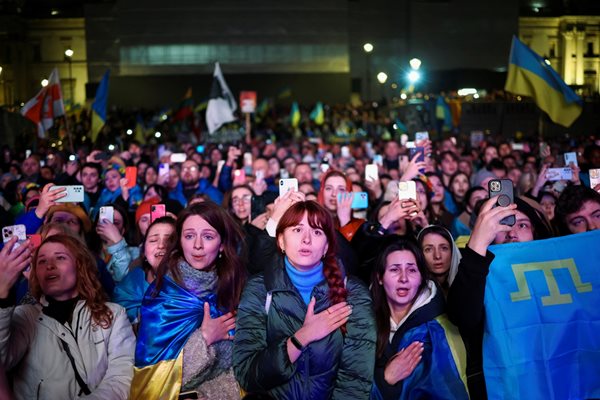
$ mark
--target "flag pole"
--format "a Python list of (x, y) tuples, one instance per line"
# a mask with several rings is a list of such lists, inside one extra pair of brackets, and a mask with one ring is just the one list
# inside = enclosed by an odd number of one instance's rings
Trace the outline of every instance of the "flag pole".
[(71, 130), (69, 126), (69, 122), (66, 114), (63, 116), (65, 124), (66, 133), (68, 138), (70, 150), (71, 154), (74, 154), (74, 148), (73, 141), (71, 133)]
[(245, 140), (247, 145), (250, 145), (251, 143), (251, 124), (250, 113), (245, 113), (245, 130), (246, 135)]

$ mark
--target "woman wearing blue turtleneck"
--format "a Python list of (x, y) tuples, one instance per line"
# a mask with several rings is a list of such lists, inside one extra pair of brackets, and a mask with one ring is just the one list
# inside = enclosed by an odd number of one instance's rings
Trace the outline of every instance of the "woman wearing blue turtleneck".
[[(328, 211), (316, 203), (301, 201), (290, 207), (278, 222), (276, 234), (278, 252), (273, 252), (271, 261), (265, 266), (264, 273), (251, 278), (244, 290), (238, 311), (233, 357), (234, 370), (237, 380), (247, 392), (268, 394), (277, 399), (305, 399), (368, 398), (373, 376), (376, 334), (370, 297), (365, 287), (357, 280), (345, 277), (336, 257), (334, 223)], [(280, 200), (289, 201), (289, 196)]]

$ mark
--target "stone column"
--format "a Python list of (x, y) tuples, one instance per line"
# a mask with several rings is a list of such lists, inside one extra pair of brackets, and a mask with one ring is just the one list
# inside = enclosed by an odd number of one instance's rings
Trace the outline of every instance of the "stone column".
[(567, 84), (573, 84), (575, 80), (575, 74), (572, 53), (573, 55), (573, 36), (574, 38), (573, 32), (568, 31), (562, 32), (563, 40), (564, 41), (562, 59), (563, 57), (563, 78)]
[(585, 52), (585, 32), (580, 31), (576, 31), (576, 73), (575, 71), (576, 83), (578, 85), (584, 85), (584, 64), (585, 60), (584, 56)]

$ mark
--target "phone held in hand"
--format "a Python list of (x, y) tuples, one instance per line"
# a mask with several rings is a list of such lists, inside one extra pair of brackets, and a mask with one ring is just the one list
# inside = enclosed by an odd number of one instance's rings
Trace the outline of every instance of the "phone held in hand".
[(99, 217), (98, 219), (99, 223), (103, 223), (107, 222), (114, 223), (114, 207), (110, 206), (103, 206), (105, 207), (100, 207), (99, 212)]
[(166, 208), (165, 204), (155, 204), (151, 206), (151, 223), (155, 221), (157, 219), (166, 216)]
[[(351, 209), (355, 210), (360, 209), (364, 209), (368, 208), (368, 194), (365, 192), (354, 192), (353, 201), (352, 199)], [(338, 201), (342, 201), (342, 196), (346, 194), (344, 193), (339, 193), (338, 196)]]
[(26, 229), (25, 225), (21, 224), (16, 225), (8, 226), (2, 228), (2, 239), (5, 244), (10, 241), (12, 237), (17, 236), (17, 242), (12, 246), (11, 252), (18, 248), (21, 244), (27, 240)]
[(134, 188), (137, 182), (137, 167), (133, 166), (129, 166), (131, 167), (126, 167), (125, 172), (125, 178), (126, 178), (128, 182), (127, 184), (127, 188)]
[[(488, 184), (488, 190), (490, 198), (497, 197), (497, 201), (494, 207), (500, 206), (502, 207), (506, 207), (514, 202), (514, 198), (513, 183), (510, 179), (492, 179)], [(514, 215), (512, 215), (502, 219), (499, 224), (511, 226), (515, 224), (516, 220)]]
[(68, 185), (64, 186), (56, 185), (49, 188), (51, 191), (60, 189), (61, 188), (66, 188), (65, 192), (66, 196), (56, 200), (54, 201), (58, 203), (75, 202), (84, 202), (84, 189), (83, 185)]
[(416, 188), (416, 183), (413, 181), (400, 181), (398, 184), (398, 196), (399, 200), (412, 200), (417, 201)]
[(573, 175), (572, 169), (568, 167), (562, 167), (560, 168), (550, 168), (546, 170), (546, 179), (549, 181), (572, 180)]
[(378, 164), (374, 163), (375, 164), (370, 164), (366, 165), (365, 170), (365, 180), (368, 181), (375, 181), (379, 179), (378, 168)]
[(298, 180), (295, 178), (289, 178), (287, 179), (280, 179), (279, 184), (279, 196), (281, 197), (291, 190), (298, 191)]
[(593, 190), (597, 185), (600, 185), (600, 168), (596, 169), (591, 169), (589, 170), (590, 182), (590, 186)]

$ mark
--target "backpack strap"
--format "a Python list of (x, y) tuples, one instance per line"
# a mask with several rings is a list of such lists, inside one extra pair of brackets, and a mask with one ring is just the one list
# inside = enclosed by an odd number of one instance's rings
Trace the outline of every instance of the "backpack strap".
[(79, 396), (82, 392), (86, 395), (90, 395), (91, 393), (90, 389), (80, 375), (76, 367), (76, 365), (67, 342), (61, 339), (62, 344), (64, 349), (71, 363), (75, 376), (76, 380), (79, 385), (81, 389)]

